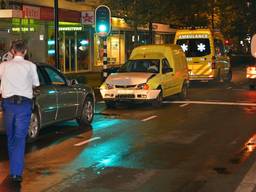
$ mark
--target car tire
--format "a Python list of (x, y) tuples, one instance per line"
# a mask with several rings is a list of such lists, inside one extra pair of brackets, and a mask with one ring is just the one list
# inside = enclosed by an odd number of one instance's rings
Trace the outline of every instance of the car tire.
[(188, 94), (188, 86), (186, 82), (184, 82), (182, 86), (181, 92), (178, 94), (179, 99), (181, 100), (185, 100), (187, 98)]
[(85, 101), (84, 102), (80, 118), (78, 120), (77, 118), (78, 125), (82, 127), (90, 125), (93, 119), (94, 115), (94, 101), (92, 97), (86, 97)]
[(162, 105), (163, 99), (163, 93), (161, 89), (160, 90), (160, 91), (156, 99), (153, 101), (152, 106), (155, 107), (160, 107)]
[(105, 103), (106, 107), (110, 109), (115, 108), (116, 108), (116, 102), (114, 101), (105, 101)]
[(32, 112), (31, 117), (29, 129), (28, 128), (27, 142), (30, 143), (36, 140), (39, 134), (40, 126), (40, 122), (39, 113), (37, 111), (33, 111), (35, 112)]

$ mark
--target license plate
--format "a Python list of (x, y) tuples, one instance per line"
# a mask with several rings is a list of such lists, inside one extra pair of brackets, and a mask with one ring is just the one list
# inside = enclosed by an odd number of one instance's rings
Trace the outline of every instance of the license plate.
[(117, 90), (118, 94), (133, 94), (133, 90), (118, 90), (118, 92)]

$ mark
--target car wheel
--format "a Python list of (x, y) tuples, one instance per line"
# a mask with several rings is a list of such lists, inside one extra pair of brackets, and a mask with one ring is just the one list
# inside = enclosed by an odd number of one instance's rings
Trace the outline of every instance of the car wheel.
[(90, 125), (91, 121), (92, 122), (94, 115), (94, 102), (92, 98), (91, 97), (87, 97), (85, 100), (82, 111), (81, 116), (78, 120), (78, 124), (81, 126), (85, 126)]
[(29, 143), (34, 141), (34, 139), (35, 141), (38, 135), (39, 135), (40, 123), (38, 112), (33, 112), (31, 115), (30, 125), (28, 130), (27, 141)]
[(115, 108), (116, 106), (116, 102), (114, 101), (105, 101), (105, 103), (106, 107), (112, 109), (110, 108)]
[(188, 95), (188, 87), (187, 83), (184, 82), (182, 86), (181, 92), (178, 94), (179, 99), (182, 100), (186, 99)]
[(153, 101), (152, 105), (155, 107), (160, 107), (162, 104), (163, 98), (163, 94), (162, 90), (161, 90), (158, 95), (156, 99)]

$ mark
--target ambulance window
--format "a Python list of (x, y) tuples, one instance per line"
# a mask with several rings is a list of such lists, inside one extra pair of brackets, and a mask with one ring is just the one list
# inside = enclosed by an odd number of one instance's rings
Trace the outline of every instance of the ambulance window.
[(178, 45), (180, 45), (184, 52), (187, 58), (188, 57), (200, 57), (204, 56), (209, 55), (211, 51), (210, 48), (210, 43), (209, 39), (199, 38), (195, 38), (191, 39), (178, 39), (176, 43)]

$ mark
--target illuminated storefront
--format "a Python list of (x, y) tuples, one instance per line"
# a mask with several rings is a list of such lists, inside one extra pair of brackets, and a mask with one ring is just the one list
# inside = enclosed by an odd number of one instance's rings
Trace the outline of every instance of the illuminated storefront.
[[(113, 32), (108, 36), (107, 41), (107, 45), (108, 63), (111, 65), (119, 65), (124, 63), (126, 58), (125, 55), (125, 34), (120, 32), (118, 33)], [(95, 42), (94, 53), (95, 61), (95, 65), (97, 66), (101, 66), (103, 63), (103, 39), (98, 37), (97, 35), (94, 36)]]
[[(92, 47), (91, 40), (91, 28), (86, 28), (80, 24), (76, 23), (60, 22), (59, 31), (60, 31), (59, 35), (60, 57), (60, 62), (61, 70), (65, 73), (69, 73), (87, 71), (90, 69), (91, 59), (91, 45)], [(54, 34), (54, 26), (50, 24), (48, 31), (48, 51), (47, 49), (48, 57), (48, 63), (53, 64), (54, 66), (55, 60), (55, 52), (54, 45), (55, 47)]]

